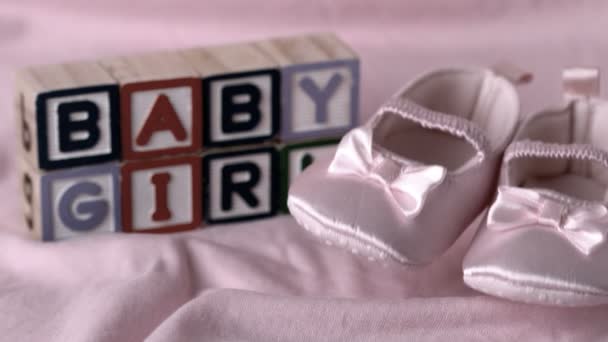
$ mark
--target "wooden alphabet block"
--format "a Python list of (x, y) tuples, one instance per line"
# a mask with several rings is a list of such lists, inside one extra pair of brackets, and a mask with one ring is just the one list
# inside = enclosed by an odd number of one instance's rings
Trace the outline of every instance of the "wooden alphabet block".
[(120, 83), (122, 155), (124, 160), (134, 160), (197, 152), (201, 151), (201, 107), (201, 82), (196, 71), (176, 52), (165, 51), (128, 57), (121, 57), (103, 60), (99, 63)]
[(280, 136), (283, 142), (305, 139), (316, 139), (340, 136), (350, 129), (357, 125), (359, 96), (359, 63), (356, 54), (344, 43), (332, 34), (316, 34), (312, 35), (276, 39), (260, 42), (255, 45), (278, 61), (282, 68), (281, 77), (282, 114)]
[(281, 209), (284, 213), (288, 213), (287, 203), (287, 199), (289, 187), (292, 181), (309, 166), (315, 161), (328, 158), (332, 158), (335, 152), (339, 139), (331, 139), (327, 140), (323, 140), (293, 144), (284, 146), (281, 150), (280, 154), (281, 172)]
[(201, 183), (200, 156), (190, 156), (167, 159), (146, 160), (131, 162), (122, 166), (123, 228), (124, 232), (144, 232), (157, 233), (174, 232), (195, 229), (200, 225), (202, 208), (201, 199)]
[(64, 239), (87, 234), (105, 232), (114, 232), (120, 230), (121, 207), (119, 181), (119, 163), (110, 163), (94, 166), (47, 172), (37, 172), (23, 160), (21, 177), (26, 224), (31, 235), (36, 238), (46, 241)]
[(118, 86), (112, 77), (96, 63), (73, 63), (59, 65), (31, 67), (17, 73), (17, 88), (16, 109), (19, 116), (19, 129), (23, 156), (35, 167), (48, 170), (100, 163), (120, 159), (119, 104)]
[(278, 130), (280, 117), (280, 75), (277, 63), (252, 44), (235, 44), (192, 49), (180, 51), (181, 55), (195, 68), (203, 79), (203, 109), (204, 127), (203, 138), (205, 147), (231, 146), (236, 145), (257, 143), (269, 140), (274, 137)]
[(312, 34), (265, 41), (150, 53), (139, 55), (24, 69), (18, 74), (16, 103), (22, 154), (22, 183), (26, 222), (33, 235), (44, 240), (61, 239), (94, 232), (120, 231), (161, 233), (195, 229), (203, 222), (216, 223), (240, 221), (273, 216), (280, 210), (285, 211), (289, 184), (312, 162), (332, 155), (338, 138), (358, 123), (359, 61), (352, 49), (332, 34)]
[(212, 153), (203, 156), (203, 165), (204, 215), (207, 223), (219, 223), (240, 221), (273, 216), (277, 211), (279, 192), (278, 153), (274, 147), (264, 147), (260, 148), (248, 149), (236, 151)]

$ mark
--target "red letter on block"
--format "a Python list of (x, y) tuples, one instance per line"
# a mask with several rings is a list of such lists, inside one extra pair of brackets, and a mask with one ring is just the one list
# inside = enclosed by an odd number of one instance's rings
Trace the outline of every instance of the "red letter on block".
[(202, 101), (201, 78), (182, 78), (168, 80), (130, 83), (120, 86), (120, 125), (122, 152), (121, 159), (125, 161), (152, 159), (179, 154), (195, 154), (201, 151), (202, 145)]
[(167, 202), (167, 190), (168, 184), (171, 178), (170, 174), (166, 172), (156, 174), (151, 177), (151, 181), (155, 187), (155, 199), (156, 207), (154, 212), (152, 215), (152, 219), (155, 221), (163, 221), (167, 220), (171, 218), (171, 213), (168, 207)]
[(148, 143), (151, 137), (155, 132), (168, 130), (171, 131), (176, 140), (183, 141), (186, 137), (186, 132), (180, 121), (178, 116), (169, 99), (166, 95), (163, 94), (159, 96), (154, 104), (146, 121), (137, 137), (136, 141), (138, 145), (144, 145)]

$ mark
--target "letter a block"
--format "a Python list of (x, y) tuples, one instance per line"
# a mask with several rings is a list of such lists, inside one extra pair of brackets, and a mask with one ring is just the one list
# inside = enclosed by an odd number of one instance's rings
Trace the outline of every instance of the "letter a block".
[(204, 147), (233, 146), (232, 145), (258, 143), (272, 139), (278, 131), (280, 115), (280, 75), (277, 63), (252, 44), (237, 44), (185, 50), (180, 52), (184, 57), (198, 72), (203, 81), (203, 105), (204, 131), (203, 135)]
[(209, 154), (203, 157), (204, 195), (204, 215), (207, 223), (221, 223), (247, 220), (272, 216), (276, 214), (279, 196), (278, 167), (278, 152), (272, 147), (259, 148), (221, 153)]
[(359, 94), (359, 63), (356, 55), (347, 45), (330, 33), (288, 38), (282, 38), (261, 42), (256, 44), (269, 55), (278, 60), (282, 68), (281, 76), (282, 112), (280, 137), (282, 141), (287, 142), (296, 140), (338, 137), (357, 125)]
[(128, 232), (147, 232), (160, 233), (181, 231), (194, 229), (198, 227), (201, 221), (201, 182), (200, 157), (193, 156), (147, 161), (140, 161), (128, 163), (122, 167), (123, 218), (123, 231)]
[(20, 118), (19, 128), (23, 155), (33, 167), (48, 170), (85, 165), (116, 160), (120, 159), (119, 113), (119, 102), (118, 87), (112, 77), (96, 63), (74, 63), (61, 65), (33, 67), (20, 71), (17, 76), (17, 112)]
[(92, 233), (120, 231), (121, 208), (119, 182), (119, 163), (103, 164), (96, 166), (41, 173), (32, 170), (26, 162), (22, 162), (22, 174), (21, 178), (24, 202), (26, 210), (25, 217), (27, 226), (32, 236), (46, 241), (63, 239)]
[(339, 140), (337, 139), (325, 140), (294, 144), (285, 146), (281, 151), (281, 210), (288, 214), (287, 199), (289, 187), (292, 181), (305, 170), (309, 166), (315, 161), (333, 157)]
[(121, 122), (122, 152), (124, 161), (159, 157), (178, 154), (195, 153), (201, 151), (201, 82), (195, 70), (176, 52), (161, 52), (130, 57), (122, 57), (104, 60), (99, 63), (121, 84)]

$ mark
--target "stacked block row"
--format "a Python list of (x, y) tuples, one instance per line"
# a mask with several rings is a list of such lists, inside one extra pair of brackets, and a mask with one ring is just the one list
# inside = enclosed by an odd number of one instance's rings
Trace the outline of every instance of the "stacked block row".
[(248, 43), (152, 53), (97, 61), (33, 67), (22, 70), (17, 77), (17, 104), (22, 152), (22, 181), (26, 223), (34, 237), (50, 240), (103, 231), (150, 232), (169, 232), (193, 229), (202, 223), (230, 222), (271, 216), (283, 209), (289, 181), (317, 158), (330, 155), (339, 137), (357, 124), (358, 110), (359, 65), (357, 57), (349, 47), (332, 34), (316, 34)]

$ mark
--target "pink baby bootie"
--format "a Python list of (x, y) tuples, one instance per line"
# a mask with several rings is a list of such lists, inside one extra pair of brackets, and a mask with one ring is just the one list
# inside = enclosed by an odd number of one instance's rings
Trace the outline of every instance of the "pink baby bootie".
[(608, 102), (593, 98), (576, 100), (566, 108), (539, 113), (528, 120), (517, 134), (516, 140), (505, 152), (497, 197), (489, 209), (463, 264), (464, 280), (468, 286), (488, 294), (529, 303), (569, 306), (608, 304), (608, 274), (605, 267), (608, 262), (608, 245), (605, 240), (608, 229), (608, 133)]
[(519, 103), (517, 93), (509, 81), (489, 70), (477, 69), (447, 69), (431, 72), (417, 79), (382, 106), (366, 124), (351, 131), (344, 137), (332, 159), (319, 160), (304, 171), (291, 186), (288, 201), (290, 211), (300, 225), (330, 243), (342, 246), (375, 259), (391, 258), (399, 262), (415, 264), (428, 263), (448, 249), (462, 232), (488, 204), (494, 192), (501, 156), (513, 137), (519, 121)]

